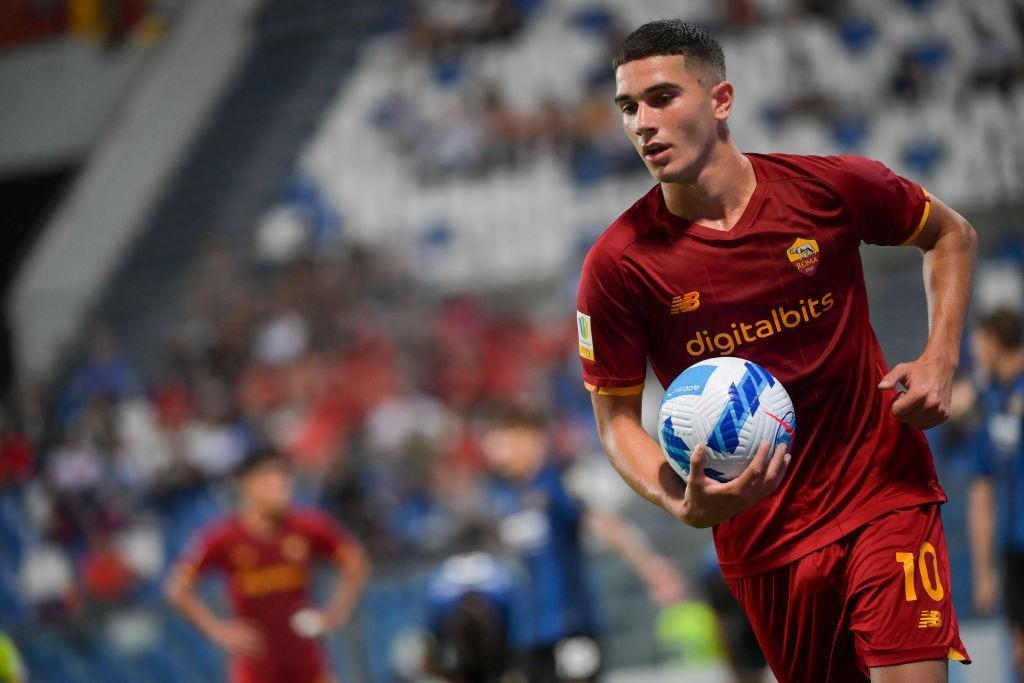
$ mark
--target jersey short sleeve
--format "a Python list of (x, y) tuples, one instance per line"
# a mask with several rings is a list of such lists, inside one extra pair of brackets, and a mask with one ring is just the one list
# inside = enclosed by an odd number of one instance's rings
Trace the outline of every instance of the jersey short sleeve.
[(324, 557), (344, 558), (353, 547), (354, 543), (350, 535), (342, 529), (340, 525), (331, 518), (320, 512), (309, 510), (297, 514), (297, 521), (314, 554)]
[(583, 268), (577, 296), (577, 329), (584, 381), (588, 389), (604, 394), (619, 395), (637, 394), (641, 392), (646, 374), (648, 335), (637, 300), (626, 283), (621, 259), (607, 252), (607, 248), (600, 239), (586, 259)]
[(224, 524), (217, 524), (200, 531), (192, 541), (183, 554), (181, 562), (187, 572), (196, 575), (210, 569), (225, 571), (230, 568), (229, 557), (230, 535), (227, 528)]
[(879, 245), (901, 245), (910, 243), (924, 226), (930, 211), (930, 198), (923, 187), (895, 173), (880, 162), (859, 156), (826, 157), (826, 180), (839, 195), (862, 242)]

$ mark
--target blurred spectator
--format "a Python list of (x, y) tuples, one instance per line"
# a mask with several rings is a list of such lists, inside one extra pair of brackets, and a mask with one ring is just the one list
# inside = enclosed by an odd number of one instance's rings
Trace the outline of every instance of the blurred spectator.
[(0, 492), (6, 488), (24, 484), (34, 472), (34, 448), (31, 442), (25, 434), (21, 432), (6, 411), (0, 411)]
[(973, 354), (981, 377), (979, 400), (982, 416), (981, 432), (976, 447), (976, 475), (969, 492), (969, 535), (974, 566), (974, 603), (980, 613), (992, 613), (999, 604), (995, 555), (1001, 554), (1003, 575), (1003, 600), (1010, 625), (1014, 660), (1020, 680), (1024, 680), (1024, 325), (1019, 314), (1009, 309), (1000, 309), (981, 318), (971, 338)]
[(121, 351), (115, 338), (109, 329), (101, 327), (92, 337), (89, 358), (73, 372), (60, 400), (61, 419), (70, 420), (93, 399), (113, 401), (126, 398), (139, 392), (141, 388), (138, 378), (133, 367)]
[(81, 573), (82, 584), (87, 594), (95, 600), (102, 602), (111, 602), (118, 601), (127, 597), (135, 579), (133, 572), (110, 541), (106, 533), (96, 533), (82, 562)]

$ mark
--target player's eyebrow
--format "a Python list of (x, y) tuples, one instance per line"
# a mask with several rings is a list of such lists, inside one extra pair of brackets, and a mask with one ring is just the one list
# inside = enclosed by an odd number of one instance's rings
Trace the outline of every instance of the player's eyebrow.
[[(645, 97), (658, 91), (671, 89), (678, 90), (682, 88), (677, 84), (669, 82), (660, 82), (646, 88), (641, 94), (641, 97)], [(614, 99), (615, 104), (619, 104), (625, 101), (634, 99), (633, 97), (627, 94), (617, 94)]]

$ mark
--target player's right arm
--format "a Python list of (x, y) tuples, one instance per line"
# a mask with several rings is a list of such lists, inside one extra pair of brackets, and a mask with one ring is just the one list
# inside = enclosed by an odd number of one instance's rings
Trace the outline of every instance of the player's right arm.
[(752, 462), (739, 477), (728, 483), (715, 482), (704, 474), (705, 454), (704, 445), (697, 446), (691, 457), (691, 471), (688, 485), (683, 482), (667, 463), (659, 445), (644, 430), (641, 420), (641, 395), (615, 396), (593, 392), (592, 401), (600, 439), (612, 465), (633, 490), (690, 526), (704, 528), (719, 524), (774, 492), (781, 483), (790, 459), (785, 444), (779, 444), (771, 461), (766, 464), (770, 444), (763, 442)]
[(213, 642), (231, 654), (246, 656), (257, 656), (263, 651), (263, 644), (260, 632), (244, 621), (224, 619), (212, 611), (195, 592), (195, 584), (202, 569), (217, 562), (217, 539), (206, 537), (175, 564), (169, 574), (164, 590), (168, 602), (188, 619)]

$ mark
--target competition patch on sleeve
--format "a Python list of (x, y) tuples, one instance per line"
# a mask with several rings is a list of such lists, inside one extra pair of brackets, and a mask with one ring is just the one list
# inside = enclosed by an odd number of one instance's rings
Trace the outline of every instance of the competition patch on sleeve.
[(577, 323), (579, 343), (579, 351), (581, 357), (591, 361), (595, 361), (594, 346), (590, 316), (577, 310)]

